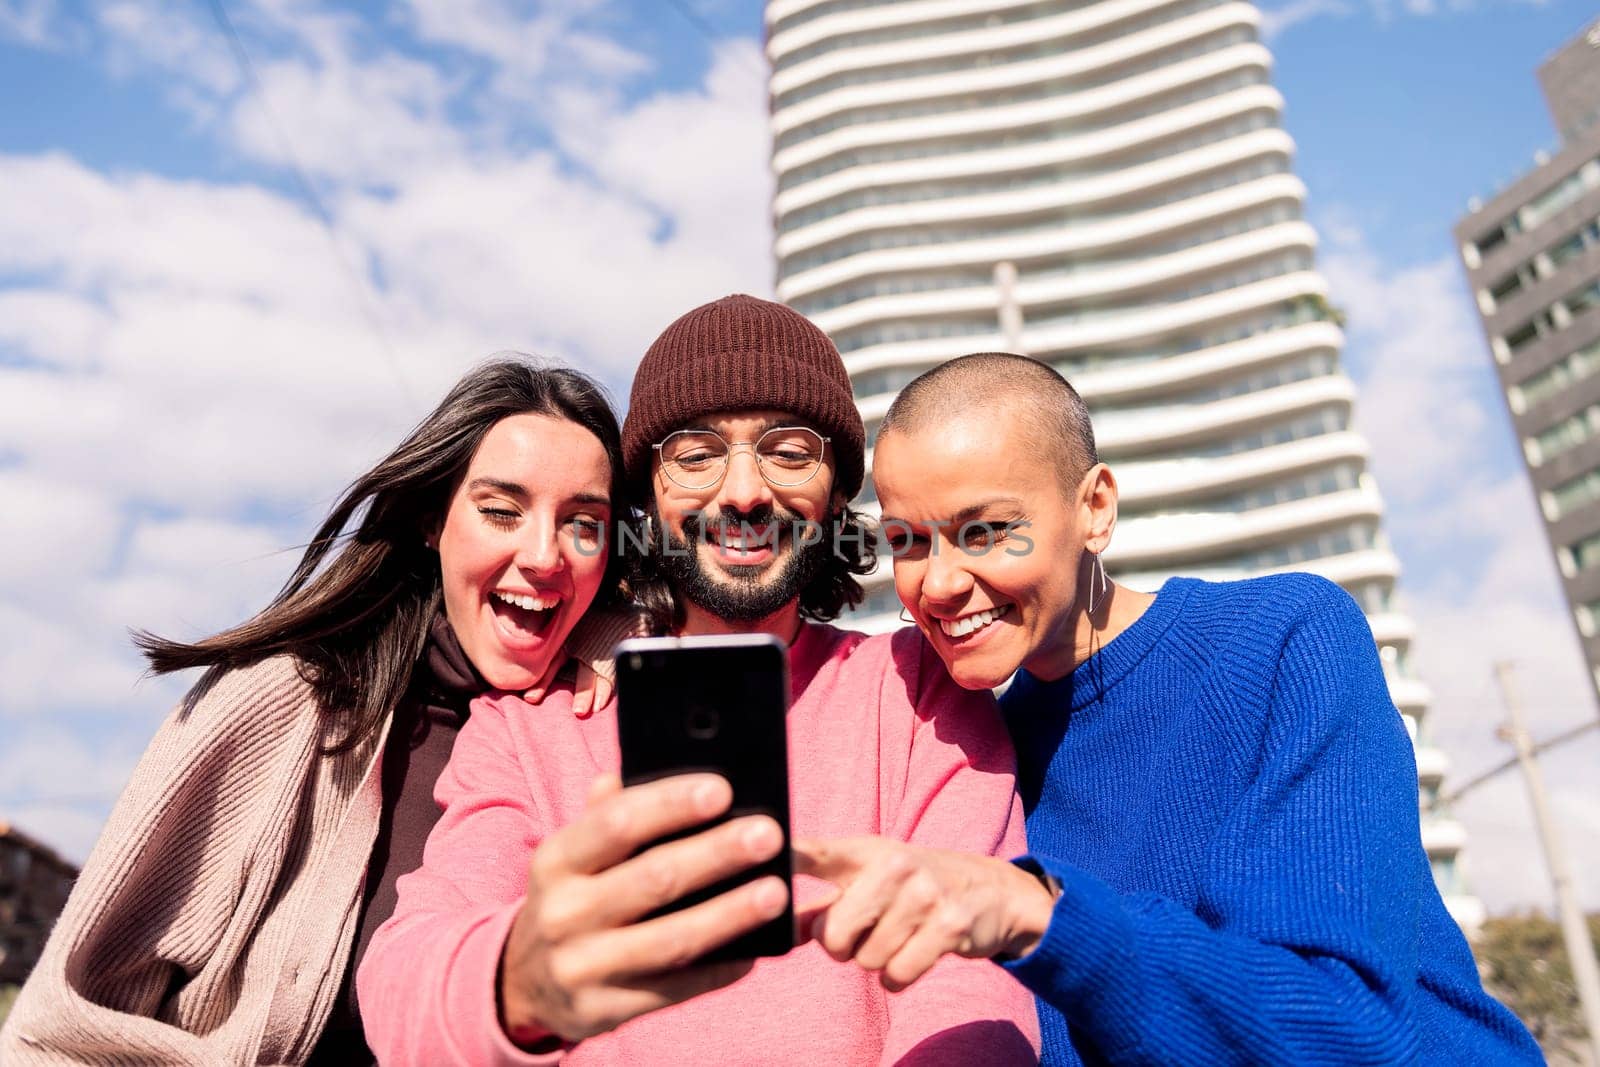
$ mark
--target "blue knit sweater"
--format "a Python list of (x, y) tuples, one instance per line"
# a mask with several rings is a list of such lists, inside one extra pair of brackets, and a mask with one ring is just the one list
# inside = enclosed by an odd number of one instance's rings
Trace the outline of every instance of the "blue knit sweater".
[(1038, 996), (1046, 1063), (1491, 1064), (1543, 1062), (1539, 1050), (1514, 1016), (1483, 992), (1467, 944), (1442, 905), (1420, 843), (1416, 771), (1411, 743), (1390, 699), (1368, 624), (1351, 598), (1331, 582), (1305, 575), (1285, 575), (1224, 584), (1172, 578), (1143, 616), (1064, 679), (1048, 684), (1021, 673), (1001, 702), (1016, 742), (1031, 856), (1064, 887), (1047, 933), (1035, 952), (1006, 966)]

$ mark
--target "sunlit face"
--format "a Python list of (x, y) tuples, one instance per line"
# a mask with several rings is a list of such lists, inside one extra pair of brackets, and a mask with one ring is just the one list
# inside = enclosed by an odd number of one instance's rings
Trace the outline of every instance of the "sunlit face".
[(959, 684), (968, 688), (991, 688), (1004, 682), (1020, 667), (1055, 676), (1058, 660), (1070, 661), (1076, 625), (1079, 566), (1092, 518), (1082, 494), (1066, 490), (1048, 452), (1042, 452), (1015, 420), (966, 419), (910, 434), (893, 430), (878, 439), (873, 474), (884, 516), (884, 533), (894, 553), (895, 590)]
[[(723, 478), (716, 484), (701, 490), (685, 489), (666, 476), (658, 453), (653, 462), (653, 483), (657, 512), (673, 554), (662, 559), (663, 570), (686, 600), (718, 618), (745, 623), (756, 623), (792, 603), (813, 576), (821, 558), (832, 549), (828, 523), (842, 501), (833, 500), (834, 464), (831, 448), (826, 449), (821, 469), (801, 486), (772, 486), (763, 476), (750, 446), (773, 427), (807, 425), (802, 419), (781, 411), (760, 410), (712, 415), (681, 428), (713, 430), (734, 446)], [(800, 545), (798, 532), (812, 523), (822, 536), (816, 545)]]
[(529, 687), (544, 674), (572, 628), (598, 593), (607, 563), (603, 542), (610, 520), (610, 466), (601, 441), (579, 424), (545, 415), (523, 414), (503, 418), (484, 436), (452, 498), (438, 538), (446, 615), (466, 654), (490, 686), (511, 691)]

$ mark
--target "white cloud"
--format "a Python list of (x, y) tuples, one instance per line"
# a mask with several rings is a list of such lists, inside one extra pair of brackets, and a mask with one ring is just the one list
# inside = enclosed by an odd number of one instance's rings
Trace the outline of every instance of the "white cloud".
[(752, 227), (762, 259), (762, 274), (770, 273), (769, 222), (772, 185), (768, 163), (769, 143), (762, 103), (766, 91), (761, 54), (752, 41), (727, 41), (716, 47), (704, 91), (658, 96), (623, 114), (557, 130), (566, 149), (584, 161), (614, 188), (636, 195), (670, 215), (679, 230), (703, 239), (733, 223)]
[(649, 69), (650, 60), (593, 27), (608, 15), (606, 0), (573, 0), (527, 12), (526, 7), (501, 0), (407, 0), (406, 10), (420, 40), (457, 48), (493, 62), (495, 95), (529, 102), (541, 99), (553, 86), (576, 81), (591, 88), (612, 87)]
[(141, 521), (126, 545), (122, 576), (108, 583), (97, 599), (101, 616), (110, 624), (126, 628), (139, 627), (179, 639), (215, 632), (243, 620), (266, 603), (287, 578), (301, 552), (283, 545), (279, 534), (261, 524), (192, 517)]
[(104, 494), (63, 479), (52, 479), (24, 469), (0, 469), (0, 498), (6, 502), (4, 523), (0, 525), (0, 588), (37, 587), (41, 593), (52, 593), (51, 567), (66, 559), (90, 572), (108, 567), (117, 537), (118, 513), (113, 501)]
[(180, 289), (189, 295), (238, 297), (258, 301), (290, 297), (307, 305), (332, 311), (348, 303), (346, 280), (328, 254), (324, 231), (306, 211), (274, 192), (244, 183), (228, 186), (192, 181), (175, 181), (148, 175), (105, 175), (59, 153), (35, 156), (0, 156), (0, 179), (9, 194), (0, 205), (0, 270), (41, 274), (78, 290), (130, 293)]
[(19, 287), (0, 291), (0, 349), (11, 348), (17, 362), (41, 365), (56, 370), (82, 370), (94, 366), (103, 345), (110, 319), (101, 308), (80, 296), (49, 289)]
[(222, 36), (196, 7), (157, 0), (113, 0), (94, 9), (97, 26), (105, 41), (111, 69), (123, 75), (150, 65), (176, 78), (189, 93), (182, 99), (201, 115), (211, 113), (216, 105), (203, 99), (227, 96), (239, 88), (241, 76)]
[(1465, 451), (1505, 442), (1504, 415), (1485, 409), (1485, 398), (1494, 399), (1494, 379), (1458, 266), (1449, 256), (1396, 269), (1380, 263), (1351, 223), (1334, 218), (1323, 230), (1329, 237), (1319, 264), (1329, 281), (1334, 300), (1348, 308), (1353, 358), (1368, 381), (1358, 400), (1357, 421), (1373, 445), (1386, 495), (1416, 504), (1442, 492), (1458, 495)]
[(392, 197), (364, 197), (349, 204), (349, 231), (374, 250), (402, 320), (441, 319), (483, 324), (522, 346), (553, 354), (582, 355), (590, 369), (621, 384), (655, 333), (685, 309), (735, 290), (764, 292), (771, 284), (765, 118), (747, 63), (751, 44), (719, 50), (702, 90), (657, 96), (629, 111), (597, 114), (576, 130), (562, 130), (562, 149), (586, 166), (579, 174), (548, 153), (440, 169), (410, 181)]
[[(37, 598), (19, 605), (14, 592), (7, 588), (0, 608), (0, 735), (13, 733), (16, 724), (50, 719), (50, 709), (94, 708), (110, 719), (124, 714), (147, 715), (149, 710), (133, 693), (141, 668), (127, 645), (126, 635), (76, 617), (59, 618)], [(71, 586), (70, 600), (81, 603), (87, 600), (90, 583), (71, 564), (58, 566), (58, 580)], [(9, 737), (0, 750), (9, 751), (14, 743)]]
[[(1356, 421), (1372, 444), (1372, 467), (1389, 506), (1385, 524), (1407, 569), (1400, 583), (1405, 607), (1417, 622), (1413, 667), (1434, 693), (1427, 729), (1432, 741), (1454, 761), (1444, 791), (1505, 759), (1511, 751), (1494, 733), (1506, 718), (1492, 669), (1497, 661), (1510, 660), (1531, 733), (1542, 739), (1595, 718), (1595, 698), (1481, 334), (1459, 267), (1448, 254), (1430, 262), (1397, 266), (1380, 261), (1353, 220), (1335, 212), (1319, 227), (1327, 238), (1321, 262), (1334, 298), (1350, 315), (1347, 355), (1360, 384)], [(1456, 810), (1470, 831), (1465, 863), (1474, 888), (1493, 912), (1549, 905), (1549, 891), (1521, 783), (1514, 772), (1464, 797)], [(1592, 789), (1593, 754), (1600, 750), (1600, 736), (1572, 745), (1591, 759), (1551, 755), (1545, 774), (1573, 852), (1594, 851), (1600, 824)], [(1586, 906), (1600, 909), (1600, 865), (1590, 864), (1577, 880)]]
[(1261, 13), (1260, 32), (1264, 40), (1270, 42), (1285, 31), (1301, 23), (1325, 16), (1348, 16), (1356, 10), (1345, 0), (1292, 0), (1278, 7), (1263, 7)]
[(233, 142), (250, 158), (276, 164), (294, 165), (321, 176), (388, 186), (418, 169), (460, 156), (465, 150), (464, 138), (444, 118), (449, 92), (437, 69), (403, 57), (385, 56), (357, 64), (340, 55), (311, 66), (291, 59), (259, 66), (260, 93), (239, 101), (231, 118)]
[[(101, 824), (134, 768), (140, 749), (121, 736), (88, 738), (52, 725), (23, 724), (0, 750), (0, 806), (9, 821), (60, 851), (71, 860), (82, 862), (100, 832)], [(154, 715), (142, 732), (154, 733), (160, 714)]]
[[(277, 119), (290, 124), (296, 160), (315, 177), (335, 234), (282, 185), (284, 153), (201, 5), (118, 0), (95, 20), (114, 75), (160, 74), (196, 137), (209, 137), (232, 181), (179, 180), (147, 172), (99, 170), (61, 151), (0, 159), (0, 454), (0, 812), (80, 856), (106, 806), (14, 769), (55, 749), (96, 793), (115, 793), (137, 750), (97, 734), (147, 735), (170, 705), (177, 682), (147, 680), (126, 635), (131, 626), (188, 639), (235, 622), (261, 606), (287, 575), (303, 542), (343, 484), (387, 450), (466, 367), (505, 347), (565, 358), (622, 388), (653, 334), (687, 308), (735, 289), (763, 291), (771, 284), (764, 98), (754, 42), (721, 45), (701, 84), (622, 105), (617, 90), (644, 62), (608, 36), (606, 4), (549, 5), (556, 15), (517, 16), (509, 4), (415, 5), (419, 41), (395, 43), (391, 31), (296, 0), (230, 5)], [(504, 106), (510, 93), (568, 102), (559, 115), (584, 114), (584, 128), (548, 128), (558, 110)], [(478, 74), (462, 63), (483, 63), (492, 91), (481, 95)], [(457, 34), (447, 54), (422, 46)]]
[(58, 728), (47, 725), (29, 728), (0, 754), (0, 782), (5, 782), (7, 790), (25, 790), (39, 802), (49, 802), (76, 796), (114, 797), (126, 778), (132, 763), (126, 759), (108, 761), (97, 757), (80, 738)]
[(55, 5), (52, 0), (0, 0), (0, 40), (10, 40), (34, 48), (56, 48), (64, 45), (63, 29), (55, 19)]

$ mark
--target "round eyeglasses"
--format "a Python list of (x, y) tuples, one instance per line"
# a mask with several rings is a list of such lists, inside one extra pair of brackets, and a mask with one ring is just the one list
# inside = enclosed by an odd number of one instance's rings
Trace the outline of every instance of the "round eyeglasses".
[(660, 456), (663, 471), (673, 483), (688, 490), (704, 490), (717, 485), (726, 474), (732, 452), (738, 448), (752, 448), (762, 477), (773, 487), (792, 488), (809, 482), (821, 468), (829, 439), (808, 428), (779, 426), (769, 429), (753, 442), (730, 442), (714, 431), (694, 429), (677, 431), (652, 447)]

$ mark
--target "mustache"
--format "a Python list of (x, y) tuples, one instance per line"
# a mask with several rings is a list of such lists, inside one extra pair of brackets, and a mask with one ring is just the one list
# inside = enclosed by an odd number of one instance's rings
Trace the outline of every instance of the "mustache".
[(714, 513), (695, 511), (685, 515), (682, 524), (682, 533), (686, 541), (710, 541), (725, 529), (740, 532), (747, 530), (754, 531), (767, 527), (763, 540), (770, 540), (775, 543), (783, 527), (801, 525), (806, 521), (797, 513), (769, 504), (762, 504), (748, 511), (724, 508)]

